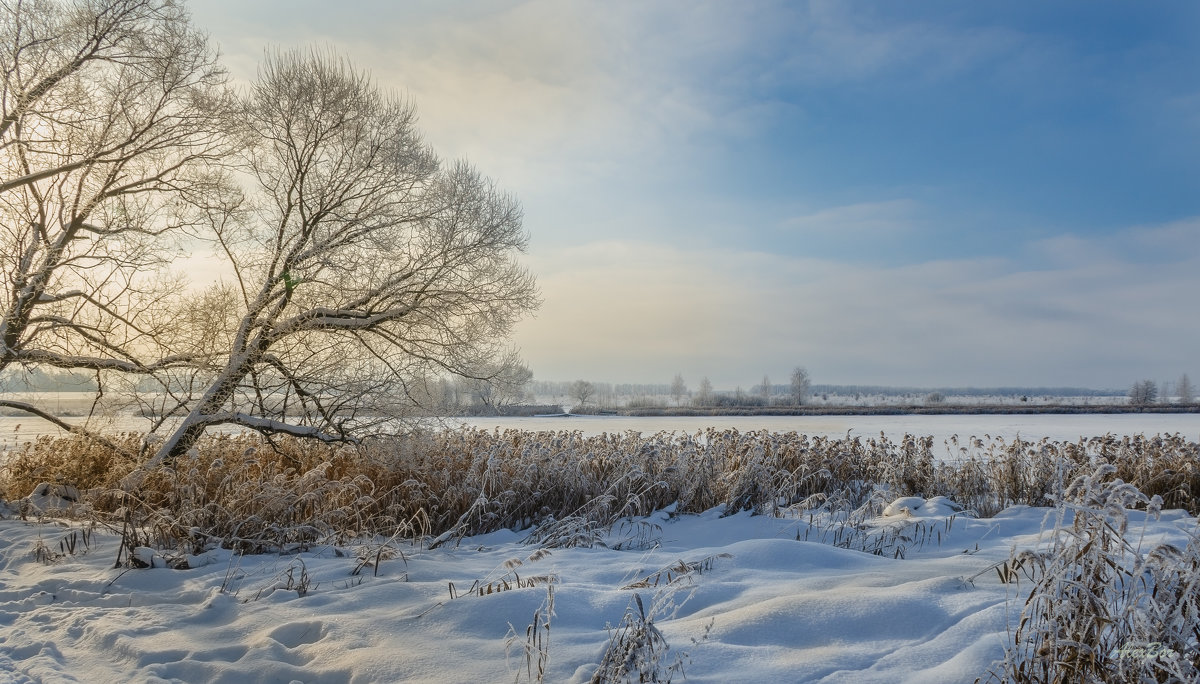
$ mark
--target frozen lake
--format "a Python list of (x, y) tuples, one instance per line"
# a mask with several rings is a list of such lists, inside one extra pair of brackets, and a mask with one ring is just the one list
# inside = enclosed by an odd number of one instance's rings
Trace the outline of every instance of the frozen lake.
[[(648, 434), (663, 431), (694, 433), (710, 427), (718, 429), (790, 431), (816, 436), (836, 437), (849, 436), (872, 437), (881, 433), (894, 440), (907, 433), (922, 436), (933, 436), (938, 447), (954, 434), (962, 440), (972, 436), (1035, 440), (1045, 437), (1059, 441), (1071, 441), (1110, 433), (1117, 436), (1140, 434), (1180, 434), (1191, 440), (1200, 441), (1200, 414), (1176, 414), (1132, 413), (1126, 414), (951, 415), (826, 416), (627, 417), (611, 416), (581, 416), (541, 418), (482, 417), (450, 420), (485, 429), (516, 429), (534, 431), (577, 430), (588, 436), (608, 432), (635, 431)], [(41, 434), (58, 434), (57, 429), (45, 422), (31, 418), (0, 417), (0, 450), (32, 439)], [(148, 422), (143, 419), (126, 417), (106, 419), (93, 423), (93, 427), (108, 432), (145, 430)]]
[(1075, 441), (1082, 437), (1101, 436), (1110, 433), (1117, 436), (1139, 434), (1181, 434), (1192, 440), (1200, 440), (1200, 414), (1132, 414), (955, 415), (819, 416), (642, 417), (582, 416), (547, 418), (470, 418), (464, 424), (487, 429), (556, 430), (579, 430), (586, 435), (633, 430), (644, 433), (672, 431), (693, 433), (711, 427), (719, 429), (790, 431), (816, 436), (838, 437), (849, 436), (873, 437), (882, 433), (892, 440), (907, 433), (922, 436), (933, 436), (937, 445), (957, 434), (961, 440), (973, 436), (985, 436), (1034, 440), (1044, 437), (1059, 441)]

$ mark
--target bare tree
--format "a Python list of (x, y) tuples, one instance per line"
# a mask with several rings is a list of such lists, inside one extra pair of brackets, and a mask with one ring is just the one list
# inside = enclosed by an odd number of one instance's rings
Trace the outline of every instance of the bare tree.
[(700, 383), (695, 401), (699, 406), (708, 406), (713, 403), (714, 395), (713, 387), (711, 382), (707, 377), (703, 377)]
[(671, 394), (675, 401), (676, 405), (680, 405), (688, 390), (682, 374), (677, 373), (673, 378), (670, 389)]
[(1181, 404), (1189, 404), (1195, 402), (1194, 389), (1187, 374), (1183, 373), (1176, 384), (1176, 393)]
[(1158, 389), (1156, 383), (1152, 380), (1145, 380), (1134, 383), (1129, 393), (1130, 403), (1136, 406), (1143, 406), (1151, 404), (1157, 400), (1158, 394)]
[(498, 412), (507, 407), (520, 402), (526, 398), (526, 390), (533, 378), (533, 372), (514, 354), (509, 354), (499, 362), (485, 369), (485, 374), (481, 377), (468, 380), (473, 398), (481, 405)]
[(244, 163), (255, 181), (247, 211), (215, 214), (211, 230), (235, 272), (238, 321), (220, 347), (219, 364), (182, 424), (160, 447), (155, 460), (168, 460), (187, 450), (209, 426), (232, 422), (268, 433), (284, 433), (330, 441), (353, 441), (406, 411), (411, 404), (412, 386), (437, 371), (473, 378), (487, 377), (514, 322), (538, 305), (535, 281), (515, 259), (527, 244), (517, 203), (464, 163), (442, 165), (419, 137), (411, 104), (380, 92), (366, 76), (335, 56), (319, 53), (283, 53), (267, 57), (242, 112), (249, 141)]
[[(225, 75), (204, 35), (191, 28), (186, 12), (172, 0), (77, 0), (67, 3), (0, 1), (0, 265), (5, 293), (0, 309), (0, 371), (14, 364), (91, 370), (101, 382), (114, 373), (151, 373), (189, 360), (164, 346), (165, 334), (175, 322), (166, 303), (179, 288), (162, 274), (174, 253), (166, 239), (194, 222), (212, 193), (223, 186), (220, 164), (228, 149), (225, 131), (231, 99), (225, 88)], [(79, 432), (48, 412), (20, 402), (5, 401), (4, 406), (25, 410)]]
[(792, 370), (790, 388), (793, 401), (795, 405), (799, 406), (804, 404), (810, 390), (810, 378), (806, 368), (798, 366)]
[(593, 383), (580, 379), (571, 384), (569, 390), (569, 395), (581, 406), (586, 404), (595, 393), (596, 389)]
[(758, 392), (763, 402), (764, 406), (770, 406), (771, 401), (772, 387), (768, 376), (764, 375), (761, 383), (758, 387)]

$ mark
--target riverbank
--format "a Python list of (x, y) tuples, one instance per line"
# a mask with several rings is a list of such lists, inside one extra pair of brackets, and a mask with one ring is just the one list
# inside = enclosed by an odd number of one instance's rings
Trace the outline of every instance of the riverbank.
[(687, 407), (663, 407), (620, 409), (599, 409), (577, 408), (572, 410), (572, 414), (635, 417), (709, 417), (732, 416), (881, 416), (904, 415), (1071, 415), (1097, 414), (1101, 415), (1158, 413), (1167, 414), (1200, 413), (1200, 404), (1164, 404), (1140, 406), (1121, 405), (1073, 404), (1046, 405), (983, 404), (977, 405), (947, 404), (943, 405), (888, 405), (854, 406), (839, 405), (772, 407), (725, 407), (709, 408)]

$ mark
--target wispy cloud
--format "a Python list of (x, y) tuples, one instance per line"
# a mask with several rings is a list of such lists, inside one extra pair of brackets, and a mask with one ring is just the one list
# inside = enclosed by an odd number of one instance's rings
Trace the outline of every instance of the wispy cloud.
[(842, 382), (1000, 385), (1037, 383), (1119, 387), (1140, 377), (1174, 377), (1192, 364), (1191, 354), (1176, 340), (1200, 340), (1200, 321), (1189, 315), (1193, 293), (1200, 290), (1200, 259), (1196, 255), (1167, 266), (1150, 278), (1139, 264), (1114, 258), (1101, 265), (1073, 264), (1033, 271), (1009, 260), (992, 258), (948, 260), (886, 268), (751, 252), (699, 250), (649, 243), (595, 243), (544, 256), (536, 262), (547, 304), (539, 318), (522, 326), (517, 339), (545, 377), (588, 375), (616, 380), (661, 379), (680, 369), (695, 378), (705, 375), (726, 386), (753, 383), (765, 373), (782, 376), (795, 364), (806, 364), (818, 379)]
[(912, 200), (900, 199), (887, 201), (870, 202), (826, 208), (793, 217), (783, 222), (786, 228), (808, 235), (836, 235), (856, 239), (870, 239), (893, 236), (918, 229), (922, 222), (919, 204)]

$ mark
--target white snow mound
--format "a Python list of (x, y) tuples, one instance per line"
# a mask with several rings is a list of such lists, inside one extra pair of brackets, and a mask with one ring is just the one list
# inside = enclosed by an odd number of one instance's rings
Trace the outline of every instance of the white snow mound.
[(897, 498), (883, 510), (883, 516), (938, 517), (946, 517), (962, 511), (963, 507), (941, 495), (927, 499), (915, 496)]
[(68, 510), (75, 505), (80, 498), (80, 492), (74, 486), (42, 482), (35, 486), (25, 500), (35, 512), (44, 513), (49, 511)]

